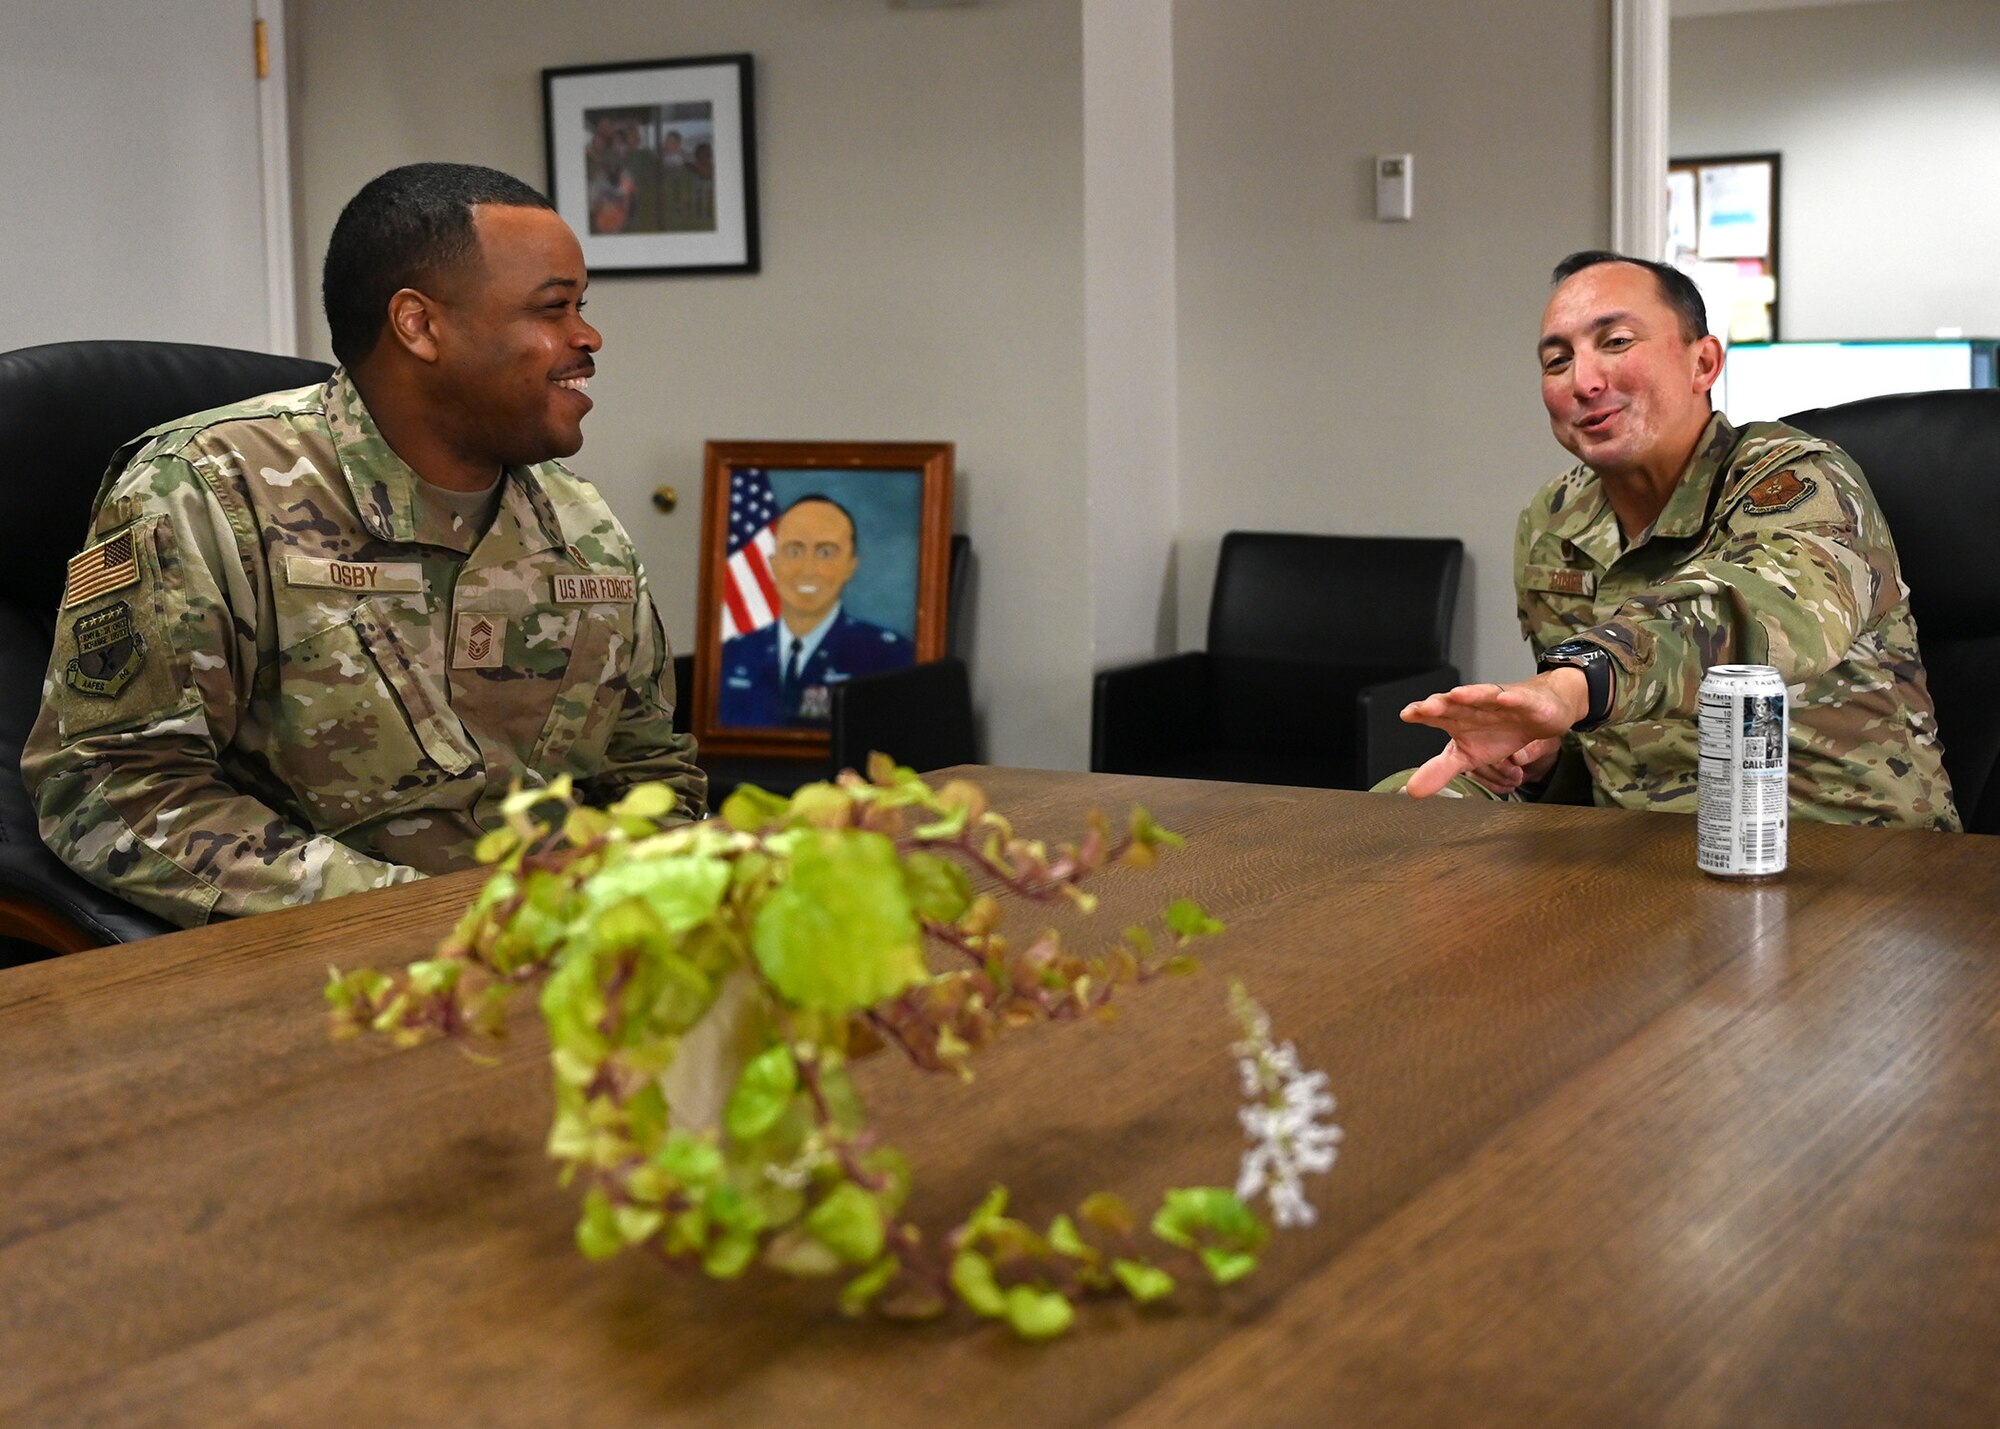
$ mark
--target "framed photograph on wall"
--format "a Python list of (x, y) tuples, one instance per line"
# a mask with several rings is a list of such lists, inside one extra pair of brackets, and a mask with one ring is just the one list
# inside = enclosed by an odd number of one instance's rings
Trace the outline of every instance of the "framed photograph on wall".
[(954, 449), (951, 443), (712, 441), (706, 444), (699, 605), (691, 727), (704, 753), (823, 757), (828, 749), (832, 685), (944, 655)]
[(542, 71), (549, 198), (579, 238), (591, 274), (752, 274), (759, 270), (752, 59), (748, 53), (555, 69)]

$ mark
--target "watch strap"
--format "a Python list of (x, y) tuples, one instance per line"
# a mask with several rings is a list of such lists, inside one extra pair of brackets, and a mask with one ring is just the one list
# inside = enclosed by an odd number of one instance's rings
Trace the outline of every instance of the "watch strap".
[(1584, 718), (1576, 722), (1574, 729), (1586, 731), (1601, 725), (1609, 716), (1613, 693), (1612, 662), (1609, 653), (1600, 646), (1587, 641), (1566, 641), (1551, 648), (1541, 656), (1537, 663), (1538, 672), (1567, 667), (1579, 669), (1587, 678), (1588, 710)]

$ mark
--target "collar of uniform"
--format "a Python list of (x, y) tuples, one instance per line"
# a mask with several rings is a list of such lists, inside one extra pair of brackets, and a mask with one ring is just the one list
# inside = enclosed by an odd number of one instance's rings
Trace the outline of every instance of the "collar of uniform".
[(1627, 544), (1597, 474), (1581, 464), (1565, 476), (1556, 498), (1559, 502), (1547, 529), (1570, 543), (1607, 569), (1623, 554), (1657, 537), (1683, 538), (1698, 534), (1706, 523), (1711, 489), (1737, 442), (1737, 432), (1720, 412), (1712, 414), (1667, 503), (1649, 529)]
[[(378, 539), (403, 543), (416, 542), (421, 527), (440, 525), (439, 516), (426, 523), (419, 497), (421, 479), (386, 442), (345, 367), (337, 368), (328, 385), (327, 418), (335, 450), (363, 525)], [(455, 539), (442, 544), (457, 545)]]
[(1608, 568), (1622, 551), (1623, 543), (1600, 480), (1587, 466), (1579, 465), (1560, 477), (1549, 499), (1550, 517), (1547, 528), (1549, 533), (1564, 540), (1589, 557), (1601, 568)]
[(573, 542), (559, 518), (542, 476), (543, 466), (508, 468), (507, 487), (502, 502), (505, 523), (496, 521), (496, 529), (505, 524), (508, 540), (518, 542), (521, 551), (526, 553), (573, 547)]
[(1683, 538), (1696, 535), (1706, 526), (1712, 488), (1737, 443), (1738, 433), (1719, 411), (1711, 416), (1666, 505), (1652, 525), (1650, 534), (1655, 537)]
[[(386, 442), (344, 366), (329, 379), (327, 413), (335, 449), (363, 525), (377, 538), (388, 541), (431, 545), (466, 553), (477, 543), (477, 533), (453, 530), (441, 503), (421, 501), (422, 479)], [(506, 485), (500, 510), (512, 516), (523, 550), (534, 551), (569, 545), (533, 467), (508, 467), (501, 476)]]

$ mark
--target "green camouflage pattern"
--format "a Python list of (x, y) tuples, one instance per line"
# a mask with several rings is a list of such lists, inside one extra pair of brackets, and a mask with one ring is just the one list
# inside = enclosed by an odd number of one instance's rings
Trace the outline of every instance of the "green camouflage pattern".
[[(464, 522), (385, 442), (344, 370), (325, 383), (191, 416), (148, 432), (117, 453), (96, 502), (87, 548), (125, 531), (135, 534), (136, 579), (63, 607), (42, 710), (21, 761), (48, 845), (89, 880), (182, 926), (345, 894), (471, 865), (477, 838), (502, 822), (498, 806), (514, 784), (536, 788), (565, 773), (599, 802), (645, 780), (670, 782), (688, 819), (702, 816), (707, 792), (690, 737), (673, 733), (672, 657), (631, 540), (594, 489), (555, 462), (507, 469), (494, 517), (483, 532)], [(81, 659), (112, 678), (81, 678), (71, 668)]]
[(1600, 805), (1691, 812), (1696, 808), (1698, 687), (1707, 668), (1719, 664), (1774, 665), (1788, 686), (1791, 702), (1790, 795), (1795, 818), (1957, 831), (1959, 826), (1904, 580), (1886, 522), (1856, 462), (1837, 447), (1779, 423), (1752, 423), (1738, 430), (1719, 414), (1712, 418), (1664, 511), (1628, 548), (1597, 475), (1580, 465), (1545, 486), (1522, 514), (1516, 538), (1516, 583), (1522, 629), (1538, 654), (1567, 639), (1585, 639), (1607, 650), (1616, 664), (1612, 709), (1602, 726), (1568, 735), (1584, 758)]

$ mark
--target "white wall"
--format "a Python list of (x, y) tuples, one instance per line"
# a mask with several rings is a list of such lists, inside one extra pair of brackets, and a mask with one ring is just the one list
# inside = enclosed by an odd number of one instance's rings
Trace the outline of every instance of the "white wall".
[(1992, 0), (1906, 0), (1902, 3), (1854, 5), (1677, 20), (1672, 25), (1670, 146), (1675, 156), (1773, 150), (1781, 152), (1781, 335), (1787, 339), (1925, 337), (1952, 325), (1972, 336), (2000, 336), (2000, 271), (1993, 256), (2000, 227), (2000, 4)]
[(1084, 0), (1085, 324), (1087, 437), (1093, 664), (1101, 669), (1170, 650), (1175, 636), (1171, 556), (1178, 524), (1177, 334), (1175, 277), (1172, 7), (1168, 0)]
[[(1180, 354), (1180, 640), (1186, 648), (1202, 643), (1219, 536), (1230, 528), (1459, 536), (1468, 543), (1469, 578), (1454, 645), (1468, 679), (1509, 679), (1529, 672), (1514, 612), (1510, 558), (1516, 516), (1536, 487), (1566, 464), (1540, 405), (1533, 350), (1550, 267), (1569, 250), (1604, 244), (1609, 227), (1609, 8), (1604, 0), (1543, 0), (1500, 7), (1480, 0), (1428, 0), (1396, 6), (1368, 0), (1178, 0), (1174, 13)], [(1413, 151), (1414, 221), (1386, 224), (1373, 219), (1372, 155)]]
[(0, 268), (10, 287), (0, 324), (0, 350), (74, 339), (131, 338), (262, 348), (269, 344), (252, 30), (253, 0), (178, 0), (172, 7), (141, 0), (0, 0), (0, 244)]
[[(482, 162), (542, 183), (541, 68), (744, 50), (756, 56), (763, 273), (748, 277), (598, 279), (589, 313), (606, 334), (584, 449), (572, 465), (602, 488), (635, 536), (677, 647), (694, 636), (702, 444), (707, 438), (948, 439), (958, 443), (959, 527), (972, 535), (979, 557), (971, 663), (994, 762), (1079, 767), (1086, 761), (1091, 652), (1084, 429), (1082, 63), (1079, 0), (1006, 0), (973, 8), (896, 10), (879, 0), (770, 0), (722, 5), (689, 0), (577, 0), (557, 8), (521, 0), (294, 0), (303, 244), (317, 261), (341, 204), (377, 171), (421, 158)], [(680, 488), (681, 510), (662, 517), (647, 502), (661, 482)], [(325, 354), (324, 329), (315, 315), (310, 350)]]

